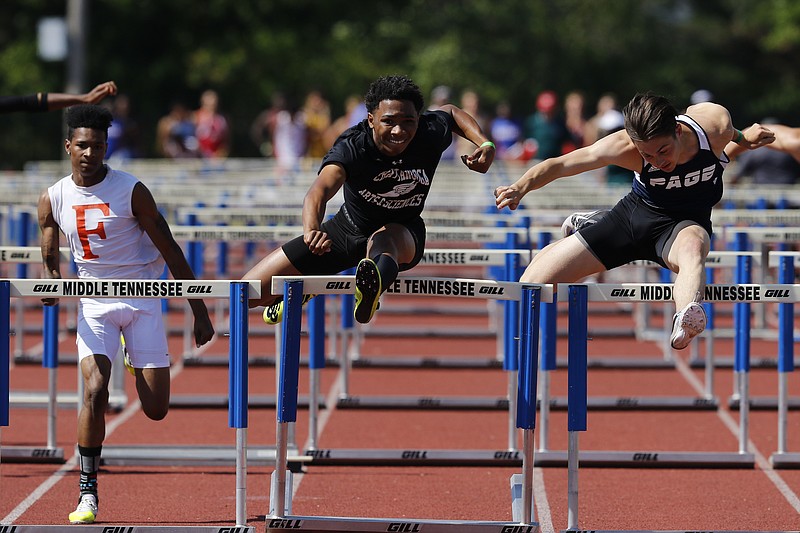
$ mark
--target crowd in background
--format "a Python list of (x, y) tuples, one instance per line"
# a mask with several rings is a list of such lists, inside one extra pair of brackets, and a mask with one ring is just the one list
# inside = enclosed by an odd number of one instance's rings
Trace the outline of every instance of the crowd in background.
[[(552, 90), (542, 91), (533, 98), (531, 109), (514, 110), (508, 101), (501, 101), (488, 113), (477, 92), (469, 88), (455, 95), (449, 86), (439, 85), (433, 89), (428, 100), (428, 109), (433, 110), (447, 103), (455, 104), (471, 114), (496, 145), (498, 160), (523, 163), (554, 157), (593, 143), (597, 140), (623, 128), (621, 106), (614, 94), (608, 93), (599, 97), (592, 108), (582, 92), (575, 89), (561, 96)], [(274, 159), (278, 168), (288, 172), (297, 171), (304, 159), (321, 159), (342, 132), (367, 117), (362, 96), (350, 95), (343, 104), (343, 114), (334, 118), (331, 104), (321, 90), (313, 89), (301, 98), (281, 92), (272, 94), (270, 105), (256, 116), (249, 128), (249, 138), (262, 156)], [(226, 158), (231, 152), (232, 131), (230, 118), (223, 112), (218, 93), (207, 89), (201, 95), (196, 109), (192, 109), (183, 102), (174, 101), (168, 113), (159, 120), (156, 130), (156, 154), (166, 158)], [(732, 182), (750, 180), (756, 183), (792, 184), (800, 182), (800, 164), (787, 154), (773, 150), (758, 150), (743, 155), (735, 166)], [(126, 94), (120, 94), (108, 103), (115, 118), (109, 133), (109, 158), (135, 158), (143, 155), (141, 128), (131, 113), (131, 104)], [(632, 171), (610, 165), (604, 175), (608, 183), (629, 185), (633, 176)], [(453, 160), (474, 150), (463, 138), (455, 137), (452, 146), (442, 155), (442, 160)], [(690, 96), (690, 104), (713, 100), (713, 96), (708, 90), (697, 90)], [(765, 122), (778, 120), (765, 117)]]

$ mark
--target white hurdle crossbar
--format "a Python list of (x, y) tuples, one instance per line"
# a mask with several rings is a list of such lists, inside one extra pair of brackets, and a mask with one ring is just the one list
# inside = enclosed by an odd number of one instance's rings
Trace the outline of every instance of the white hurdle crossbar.
[[(512, 494), (519, 494), (520, 499), (513, 503), (512, 510), (516, 523), (429, 520), (413, 519), (372, 519), (360, 518), (291, 516), (291, 494), (286, 467), (287, 426), (296, 421), (301, 319), (301, 302), (303, 294), (345, 294), (354, 292), (355, 285), (353, 276), (301, 276), (297, 277), (273, 277), (272, 294), (284, 294), (284, 312), (278, 410), (277, 414), (278, 456), (272, 478), (270, 496), (270, 514), (267, 520), (267, 532), (285, 529), (288, 522), (298, 529), (326, 531), (368, 532), (389, 531), (434, 531), (443, 533), (469, 531), (493, 532), (506, 531), (539, 532), (538, 524), (533, 521), (533, 432), (535, 424), (536, 388), (536, 356), (538, 349), (538, 302), (553, 298), (552, 286), (535, 286), (518, 283), (468, 279), (399, 277), (388, 289), (398, 294), (459, 296), (521, 301), (522, 325), (528, 324), (520, 335), (520, 375), (517, 402), (517, 427), (523, 430), (522, 475), (512, 479)], [(426, 458), (417, 454), (411, 459), (417, 462)], [(515, 484), (521, 485), (521, 491), (514, 491)], [(507, 529), (517, 526), (523, 529)]]
[[(62, 298), (79, 297), (112, 298), (229, 298), (231, 307), (231, 332), (229, 353), (230, 359), (229, 384), (231, 398), (229, 408), (229, 426), (236, 429), (236, 449), (226, 454), (216, 447), (210, 450), (202, 457), (200, 452), (182, 448), (162, 459), (174, 466), (176, 458), (186, 461), (179, 464), (220, 464), (223, 459), (235, 457), (236, 467), (236, 525), (246, 525), (246, 468), (248, 457), (247, 440), (247, 395), (248, 391), (247, 368), (247, 333), (248, 299), (260, 297), (260, 282), (251, 280), (238, 281), (220, 280), (116, 280), (74, 279), (13, 279), (0, 281), (0, 337), (9, 337), (10, 298), (15, 297)], [(0, 427), (9, 425), (9, 345), (0, 342)], [(104, 463), (114, 456), (135, 455), (137, 451), (155, 452), (158, 446), (128, 447), (104, 447)], [(158, 460), (150, 452), (147, 457), (139, 459)]]

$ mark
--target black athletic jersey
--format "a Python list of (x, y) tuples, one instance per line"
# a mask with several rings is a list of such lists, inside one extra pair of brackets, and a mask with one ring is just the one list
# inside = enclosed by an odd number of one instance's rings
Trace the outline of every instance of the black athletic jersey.
[(366, 119), (344, 132), (323, 159), (319, 172), (328, 164), (339, 163), (346, 171), (346, 180), (343, 188), (345, 213), (348, 219), (367, 235), (388, 223), (401, 223), (420, 215), (431, 186), (432, 179), (439, 163), (442, 153), (452, 143), (454, 121), (451, 114), (441, 111), (426, 111), (421, 114), (416, 135), (403, 152), (392, 158), (383, 155), (375, 145), (372, 132)]
[(678, 166), (670, 172), (665, 172), (644, 161), (642, 171), (635, 173), (633, 184), (633, 192), (639, 196), (647, 203), (656, 208), (669, 210), (709, 212), (720, 201), (723, 191), (722, 173), (729, 160), (724, 153), (719, 159), (711, 149), (707, 134), (693, 119), (686, 115), (676, 117), (678, 121), (690, 127), (698, 137), (699, 151), (691, 160)]

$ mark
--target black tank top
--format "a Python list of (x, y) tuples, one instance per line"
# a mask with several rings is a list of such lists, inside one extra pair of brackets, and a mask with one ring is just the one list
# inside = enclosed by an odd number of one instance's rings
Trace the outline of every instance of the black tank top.
[(719, 159), (711, 149), (707, 134), (697, 122), (687, 115), (679, 115), (677, 121), (691, 128), (697, 136), (699, 143), (698, 153), (689, 161), (679, 165), (670, 172), (665, 172), (644, 161), (642, 171), (635, 173), (633, 184), (633, 192), (653, 207), (671, 211), (694, 211), (709, 212), (720, 201), (723, 191), (722, 173), (729, 160), (724, 153)]

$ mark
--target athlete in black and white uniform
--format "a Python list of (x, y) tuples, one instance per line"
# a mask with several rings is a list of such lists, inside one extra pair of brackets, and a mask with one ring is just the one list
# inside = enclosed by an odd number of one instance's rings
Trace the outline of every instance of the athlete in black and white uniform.
[[(304, 233), (270, 254), (245, 275), (244, 279), (260, 279), (262, 283), (262, 299), (249, 302), (254, 306), (265, 305), (264, 319), (268, 323), (281, 322), (283, 310), (281, 298), (270, 295), (271, 278), (276, 275), (292, 275), (335, 274), (358, 265), (356, 273), (356, 319), (364, 324), (372, 318), (381, 293), (393, 282), (399, 271), (410, 269), (419, 262), (425, 246), (425, 226), (421, 216), (442, 152), (449, 146), (455, 133), (473, 142), (477, 146), (472, 154), (463, 156), (461, 160), (472, 170), (485, 173), (493, 162), (494, 148), (473, 117), (455, 106), (447, 105), (436, 111), (423, 111), (423, 97), (418, 87), (406, 76), (386, 76), (373, 81), (365, 98), (368, 118), (342, 134), (323, 160), (317, 178), (305, 197), (303, 208)], [(343, 186), (344, 204), (331, 220), (323, 223), (326, 204)]]
[(678, 311), (675, 316), (671, 344), (675, 349), (682, 349), (705, 328), (706, 318), (701, 303), (705, 283), (704, 263), (710, 248), (711, 210), (722, 196), (722, 172), (728, 161), (723, 149), (730, 140), (750, 150), (774, 141), (774, 134), (757, 123), (742, 132), (734, 128), (728, 110), (709, 101), (691, 106), (680, 116), (666, 98), (648, 93), (636, 95), (623, 110), (625, 129), (603, 138), (591, 145), (558, 157), (543, 161), (531, 168), (513, 185), (498, 187), (495, 193), (497, 207), (515, 209), (524, 195), (561, 177), (571, 176), (612, 164), (635, 171), (632, 191), (596, 222), (548, 246), (537, 255), (522, 276), (522, 281), (537, 283), (573, 282), (638, 259), (653, 260), (675, 272), (674, 297)]

